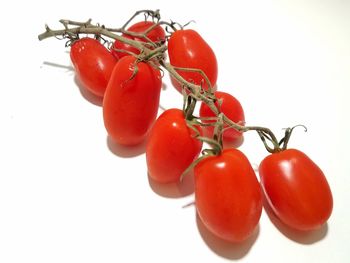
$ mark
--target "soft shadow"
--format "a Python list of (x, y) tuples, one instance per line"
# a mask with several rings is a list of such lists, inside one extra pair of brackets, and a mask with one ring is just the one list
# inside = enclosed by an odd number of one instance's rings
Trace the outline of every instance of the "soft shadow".
[(64, 65), (52, 62), (46, 61), (45, 62), (44, 60), (43, 65), (53, 67), (65, 69), (67, 69), (67, 71), (74, 71), (74, 68), (70, 65), (66, 66), (68, 65)]
[(244, 140), (244, 136), (242, 136), (244, 135), (240, 136), (231, 142), (227, 143), (228, 142), (224, 142), (224, 148), (237, 148), (241, 146), (243, 144)]
[[(164, 91), (168, 89), (168, 88), (167, 84), (163, 82), (162, 85), (162, 90)], [(167, 108), (160, 104), (159, 105), (159, 109), (163, 112), (167, 110)]]
[(75, 73), (74, 80), (75, 83), (79, 89), (80, 92), (84, 99), (85, 99), (89, 102), (97, 106), (102, 106), (103, 102), (103, 98), (96, 95), (92, 93), (84, 87), (77, 75)]
[(109, 150), (114, 154), (119, 157), (125, 158), (129, 158), (137, 156), (142, 154), (145, 153), (146, 147), (146, 141), (134, 146), (126, 146), (118, 144), (112, 140), (110, 136), (107, 136), (107, 145)]
[[(98, 106), (102, 106), (103, 98), (95, 95), (85, 88), (75, 73), (74, 75), (74, 81), (84, 99), (85, 99), (91, 103)], [(47, 61), (45, 61), (44, 60), (43, 65), (53, 67), (65, 69), (68, 71), (74, 72), (74, 68), (73, 67), (69, 65), (69, 66), (56, 63)]]
[(255, 229), (253, 234), (246, 240), (242, 242), (238, 243), (232, 243), (219, 238), (209, 231), (205, 226), (196, 212), (196, 220), (197, 226), (201, 236), (206, 244), (213, 252), (222, 257), (227, 259), (236, 260), (243, 258), (249, 252), (256, 240), (259, 234), (259, 224)]
[(294, 229), (288, 226), (281, 221), (276, 215), (269, 204), (265, 196), (263, 198), (263, 205), (264, 209), (270, 220), (281, 233), (288, 238), (293, 241), (301, 244), (308, 245), (313, 244), (325, 238), (328, 232), (328, 223), (324, 224), (321, 228), (315, 230), (309, 231), (303, 231)]
[(166, 111), (168, 109), (166, 108), (160, 104), (159, 105), (159, 109), (160, 109), (162, 113)]
[[(84, 98), (85, 99), (91, 103), (98, 106), (102, 106), (103, 98), (95, 95), (85, 88), (75, 73), (74, 77), (74, 81), (77, 87), (78, 87), (81, 94)], [(70, 65), (69, 66), (56, 63), (47, 61), (45, 61), (44, 60), (43, 65), (53, 67), (65, 69), (68, 71), (74, 72), (74, 68)]]
[(259, 165), (257, 163), (253, 163), (251, 164), (252, 166), (254, 171), (257, 173), (259, 172)]
[(194, 193), (194, 180), (193, 173), (189, 173), (183, 178), (182, 182), (165, 184), (163, 183), (159, 183), (155, 181), (148, 175), (149, 184), (152, 190), (157, 194), (163, 197), (170, 198), (179, 198), (187, 196), (193, 193)]

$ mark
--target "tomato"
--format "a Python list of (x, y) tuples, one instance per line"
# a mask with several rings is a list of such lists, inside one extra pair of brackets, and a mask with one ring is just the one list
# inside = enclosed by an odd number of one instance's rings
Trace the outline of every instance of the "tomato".
[[(159, 25), (156, 25), (147, 35), (147, 36), (151, 41), (155, 42), (164, 41), (165, 39), (165, 32), (163, 28)], [(149, 29), (151, 27), (155, 25), (155, 23), (150, 21), (142, 21), (132, 25), (128, 30), (129, 31), (133, 32), (142, 33)], [(138, 38), (134, 38), (137, 40), (142, 41), (143, 39)]]
[(309, 230), (316, 229), (322, 226), (331, 215), (333, 204), (333, 200), (331, 191), (327, 181), (322, 171), (307, 155), (300, 151), (295, 149), (288, 149), (283, 151), (271, 154), (262, 161), (259, 167), (259, 172), (261, 179), (261, 184), (265, 193), (268, 202), (279, 219), (287, 225), (298, 230)]
[(207, 157), (201, 161), (194, 167), (195, 183), (195, 201), (198, 214), (203, 223), (212, 233), (225, 240), (233, 242), (238, 242), (247, 239), (254, 231), (260, 218), (262, 210), (262, 196), (261, 189), (250, 162), (242, 152), (236, 149), (224, 149), (220, 155)]
[[(168, 43), (168, 51), (170, 62), (173, 66), (177, 67), (199, 69), (205, 73), (214, 89), (217, 80), (218, 68), (216, 57), (212, 49), (196, 31), (188, 29), (189, 30), (176, 30), (171, 36)], [(198, 85), (202, 83), (203, 79), (202, 75), (196, 72), (187, 72), (180, 70), (176, 71), (186, 80), (194, 83)], [(172, 83), (178, 91), (182, 92), (182, 85), (175, 79), (171, 78)], [(208, 86), (204, 80), (203, 88), (207, 90)]]
[[(119, 59), (124, 56), (125, 56), (129, 55), (125, 52), (114, 50), (117, 49), (128, 51), (133, 53), (137, 55), (141, 52), (136, 48), (130, 45), (117, 40), (113, 43), (112, 49), (111, 47), (111, 52), (115, 57)], [(156, 25), (147, 35), (147, 36), (151, 41), (156, 42), (165, 41), (165, 32), (163, 28), (159, 25)], [(136, 23), (126, 30), (137, 33), (142, 33), (146, 31), (148, 29), (156, 23), (149, 21), (143, 21)], [(141, 38), (134, 37), (126, 34), (122, 34), (122, 36), (130, 39), (139, 41), (143, 42), (147, 41), (145, 39)]]
[[(119, 50), (123, 50), (136, 54), (136, 55), (140, 53), (140, 51), (136, 48), (130, 45), (117, 40), (115, 40), (112, 46), (111, 51), (111, 52), (115, 58), (119, 59), (125, 56), (130, 55), (126, 52), (118, 51)], [(132, 36), (124, 34), (122, 34), (122, 36), (129, 39), (134, 40), (134, 39)]]
[[(237, 123), (244, 124), (245, 120), (244, 113), (243, 109), (239, 101), (234, 97), (226, 92), (216, 91), (215, 94), (216, 98), (222, 100), (222, 103), (220, 109), (228, 118)], [(224, 131), (223, 134), (223, 141), (225, 145), (231, 145), (238, 141), (242, 139), (242, 133), (232, 128)], [(215, 113), (203, 102), (202, 102), (199, 113), (201, 117), (216, 117)], [(208, 126), (203, 130), (205, 137), (213, 137), (214, 126)], [(204, 123), (216, 122), (214, 121), (207, 121), (203, 120)], [(218, 107), (218, 103), (216, 102), (216, 106)], [(228, 126), (225, 124), (224, 128)]]
[[(155, 123), (151, 131), (146, 148), (146, 157), (149, 176), (155, 181), (162, 183), (172, 183), (179, 182), (181, 175), (198, 156), (202, 147), (202, 142), (194, 137), (195, 131), (188, 127), (185, 118), (183, 111), (178, 109), (169, 109), (162, 113)], [(200, 133), (200, 127), (196, 127)]]
[(161, 85), (161, 76), (160, 71), (151, 66), (145, 62), (139, 62), (137, 65), (138, 71), (133, 77), (136, 59), (132, 56), (126, 56), (119, 61), (114, 69), (109, 83), (106, 92), (103, 102), (103, 111), (104, 123), (108, 133), (112, 140), (123, 145), (133, 145), (138, 144), (145, 140), (148, 134), (150, 129), (156, 118), (158, 109)]
[(89, 91), (98, 96), (103, 97), (109, 80), (114, 67), (117, 61), (111, 54), (100, 42), (95, 39), (85, 37), (74, 42), (71, 46), (70, 54), (71, 60), (74, 66), (76, 74), (82, 83)]

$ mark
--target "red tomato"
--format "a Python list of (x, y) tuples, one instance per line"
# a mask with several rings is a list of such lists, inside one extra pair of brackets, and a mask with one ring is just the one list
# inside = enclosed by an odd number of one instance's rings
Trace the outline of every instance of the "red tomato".
[[(130, 55), (126, 52), (118, 51), (118, 49), (120, 50), (124, 50), (135, 54), (139, 54), (140, 52), (138, 49), (130, 45), (117, 40), (116, 39), (112, 46), (111, 51), (111, 52), (115, 58), (119, 59), (125, 56)], [(122, 36), (129, 39), (134, 40), (134, 39), (132, 36), (124, 34), (122, 34)]]
[[(175, 67), (189, 68), (200, 69), (207, 75), (213, 89), (217, 81), (218, 67), (216, 57), (212, 49), (196, 31), (188, 29), (190, 30), (178, 30), (171, 35), (168, 44), (168, 50), (170, 62)], [(192, 82), (198, 85), (204, 80), (201, 74), (194, 72), (187, 72), (179, 70), (177, 71), (186, 81)], [(176, 80), (172, 78), (172, 83), (178, 91), (182, 92), (182, 85)], [(203, 88), (207, 90), (209, 85), (204, 81)]]
[(195, 200), (198, 214), (205, 226), (213, 233), (221, 238), (231, 242), (238, 242), (247, 239), (253, 232), (257, 225), (261, 215), (262, 209), (262, 198), (261, 189), (251, 165), (245, 155), (237, 149), (224, 149), (220, 155), (208, 157), (197, 164), (194, 169), (195, 179)]
[(98, 41), (94, 39), (90, 38), (83, 38), (76, 41), (72, 44), (70, 52), (70, 56), (75, 69), (76, 74), (82, 83), (89, 91), (98, 96), (103, 97), (109, 80), (114, 67), (117, 61), (105, 47)]
[[(151, 131), (148, 141), (146, 151), (146, 157), (149, 175), (154, 180), (161, 183), (172, 183), (179, 182), (181, 175), (186, 169), (198, 156), (202, 147), (202, 142), (194, 137), (195, 133), (192, 129), (188, 127), (185, 118), (183, 111), (178, 109), (168, 109), (156, 121)], [(200, 131), (200, 127), (196, 127)]]
[(333, 200), (331, 191), (327, 181), (322, 171), (309, 157), (299, 150), (292, 149), (288, 149), (283, 151), (269, 155), (262, 161), (259, 168), (259, 172), (261, 179), (261, 183), (265, 193), (268, 202), (277, 216), (287, 225), (298, 230), (310, 230), (318, 228), (324, 224), (331, 215), (333, 204)]
[[(121, 52), (114, 49), (119, 49), (128, 51), (133, 53), (137, 55), (141, 52), (136, 48), (132, 46), (117, 40), (116, 40), (113, 45), (111, 49), (112, 54), (117, 58), (119, 59), (124, 56), (125, 56), (129, 55), (125, 52)], [(165, 41), (165, 32), (163, 28), (159, 25), (158, 25), (148, 33), (147, 36), (150, 40), (154, 42)], [(148, 21), (142, 21), (133, 25), (129, 28), (126, 30), (137, 33), (142, 33), (155, 24), (154, 22)], [(145, 42), (146, 40), (142, 38), (133, 37), (129, 35), (125, 34), (122, 34), (122, 36), (130, 39)]]
[[(229, 94), (225, 92), (216, 91), (215, 96), (223, 101), (220, 108), (223, 113), (230, 119), (234, 122), (244, 124), (245, 120), (244, 113), (243, 109), (240, 103), (236, 98)], [(228, 144), (232, 145), (237, 141), (241, 139), (242, 133), (232, 128), (233, 129), (228, 129), (223, 132), (223, 140), (224, 144)], [(204, 103), (202, 102), (199, 113), (201, 117), (214, 117), (216, 116), (212, 110)], [(214, 126), (210, 126), (203, 129), (204, 135), (208, 137), (213, 137)], [(202, 121), (205, 123), (209, 123), (212, 121)], [(219, 103), (216, 103), (217, 108)], [(227, 127), (227, 125), (224, 126)]]
[[(147, 36), (151, 41), (155, 42), (164, 41), (165, 39), (165, 32), (163, 28), (159, 25), (156, 25), (147, 35)], [(136, 23), (129, 28), (128, 27), (128, 31), (139, 33), (143, 33), (144, 32), (155, 24), (154, 22), (148, 21), (142, 21), (137, 23)], [(142, 41), (143, 39), (138, 38), (134, 38), (137, 40)]]
[(110, 137), (116, 142), (123, 145), (134, 145), (142, 142), (148, 134), (150, 129), (156, 118), (158, 109), (161, 85), (161, 76), (160, 71), (151, 66), (145, 62), (140, 62), (137, 64), (138, 70), (135, 76), (132, 78), (134, 71), (136, 58), (132, 56), (126, 56), (119, 61), (114, 69), (103, 100), (103, 114), (105, 126)]

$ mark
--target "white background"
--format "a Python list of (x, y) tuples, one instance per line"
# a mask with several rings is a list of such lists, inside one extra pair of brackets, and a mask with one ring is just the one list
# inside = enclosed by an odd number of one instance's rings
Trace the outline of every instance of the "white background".
[[(332, 0), (302, 1), (132, 1), (54, 1), (10, 1), (0, 12), (1, 27), (0, 164), (0, 262), (223, 262), (232, 260), (246, 262), (349, 262), (350, 214), (349, 210), (350, 190), (349, 148), (350, 28), (350, 1)], [(68, 53), (63, 41), (51, 39), (40, 42), (36, 38), (47, 22), (52, 28), (60, 28), (59, 19), (64, 18), (84, 21), (88, 19), (116, 27), (122, 25), (135, 10), (160, 8), (164, 20), (171, 19), (183, 24), (193, 19), (197, 22), (189, 26), (198, 30), (216, 52), (219, 64), (218, 89), (228, 91), (238, 98), (244, 107), (247, 123), (268, 126), (281, 136), (282, 128), (298, 124), (305, 124), (310, 131), (296, 130), (289, 145), (307, 153), (325, 172), (334, 194), (334, 211), (327, 225), (313, 233), (303, 234), (287, 229), (263, 211), (258, 230), (252, 238), (242, 244), (236, 245), (224, 243), (208, 233), (196, 218), (194, 205), (185, 206), (194, 200), (189, 183), (181, 187), (163, 187), (149, 182), (142, 146), (126, 149), (108, 142), (102, 119), (100, 102), (80, 89), (75, 81)], [(245, 142), (241, 147), (255, 167), (267, 154), (256, 133), (245, 135)], [(161, 104), (164, 108), (181, 107), (181, 97), (171, 86), (165, 76), (166, 90), (162, 92)]]

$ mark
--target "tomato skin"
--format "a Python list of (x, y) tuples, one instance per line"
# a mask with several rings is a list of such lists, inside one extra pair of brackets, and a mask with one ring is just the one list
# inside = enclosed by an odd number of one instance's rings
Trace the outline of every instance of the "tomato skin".
[[(156, 25), (147, 35), (147, 36), (151, 41), (155, 42), (164, 41), (165, 39), (165, 32), (163, 28), (159, 25)], [(148, 21), (142, 21), (132, 25), (129, 29), (128, 27), (128, 31), (141, 33), (144, 32), (155, 24), (154, 22)], [(138, 38), (134, 38), (137, 40), (142, 41), (142, 40)]]
[(332, 213), (333, 201), (331, 190), (325, 177), (322, 171), (307, 155), (300, 151), (295, 149), (288, 149), (283, 151), (269, 155), (262, 161), (259, 167), (259, 172), (261, 180), (261, 184), (266, 196), (268, 202), (279, 219), (287, 225), (295, 229), (307, 231), (319, 228), (326, 222)]
[[(119, 49), (128, 51), (137, 55), (141, 52), (138, 49), (130, 45), (117, 40), (113, 43), (113, 45), (111, 49), (111, 53), (118, 59), (128, 55), (128, 53), (115, 50), (115, 49)], [(165, 32), (163, 28), (159, 25), (156, 25), (147, 35), (147, 36), (150, 40), (154, 42), (165, 41)], [(132, 25), (132, 26), (127, 29), (127, 31), (129, 31), (137, 33), (143, 33), (149, 28), (154, 25), (154, 22), (148, 21), (142, 21)], [(130, 39), (145, 42), (145, 39), (141, 38), (134, 37), (126, 34), (122, 34), (122, 36)]]
[[(111, 51), (112, 55), (117, 59), (121, 59), (122, 57), (130, 55), (126, 52), (117, 51), (119, 50), (123, 50), (136, 54), (137, 56), (140, 52), (138, 49), (126, 43), (116, 40), (115, 40), (112, 46)], [(124, 34), (121, 36), (129, 39), (134, 40), (134, 39), (132, 36)]]
[(119, 61), (114, 69), (103, 100), (103, 111), (104, 123), (107, 131), (112, 140), (121, 145), (135, 145), (144, 141), (148, 134), (150, 129), (156, 118), (158, 110), (161, 85), (161, 78), (160, 71), (156, 69), (144, 62), (137, 63), (138, 71), (135, 76), (131, 79), (134, 71), (136, 58), (132, 56), (126, 56)]
[[(217, 91), (216, 90), (215, 95), (217, 98), (222, 100), (222, 103), (220, 109), (228, 118), (237, 123), (244, 124), (245, 120), (244, 112), (242, 107), (239, 101), (233, 96), (225, 92)], [(233, 129), (228, 129), (223, 132), (223, 140), (224, 144), (232, 144), (238, 140), (241, 139), (242, 133), (232, 128)], [(215, 113), (203, 102), (201, 104), (199, 113), (200, 117), (216, 117)], [(212, 138), (213, 136), (214, 128), (213, 126), (209, 126), (203, 129), (204, 136)], [(207, 121), (203, 120), (204, 123), (209, 123), (215, 121)], [(218, 107), (218, 103), (216, 101), (215, 105)], [(227, 125), (224, 126), (227, 127)]]
[[(218, 70), (217, 60), (213, 50), (211, 48), (199, 34), (193, 30), (190, 29), (186, 30), (178, 30), (172, 34), (168, 42), (168, 51), (170, 62), (173, 66), (178, 67), (200, 69), (205, 73), (209, 80), (213, 89), (214, 89), (217, 80)], [(204, 78), (199, 73), (193, 72), (186, 72), (179, 70), (177, 71), (186, 81), (193, 82), (199, 86)], [(172, 83), (179, 92), (182, 92), (182, 87), (180, 83), (171, 77)], [(204, 80), (203, 88), (207, 90), (208, 86)]]
[[(192, 129), (187, 126), (183, 111), (178, 109), (168, 109), (159, 116), (152, 129), (149, 137), (146, 149), (146, 158), (149, 175), (154, 181), (161, 183), (175, 183), (180, 181), (180, 176), (186, 169), (198, 156), (202, 147), (202, 142), (194, 137), (195, 133)], [(196, 127), (200, 133), (201, 133), (201, 127)]]
[(245, 240), (252, 234), (258, 223), (262, 212), (262, 196), (261, 189), (251, 165), (245, 155), (237, 149), (224, 149), (220, 155), (208, 157), (195, 166), (194, 170), (195, 178), (195, 196), (197, 211), (203, 223), (212, 233), (225, 240), (232, 242), (239, 242)]
[(117, 61), (110, 53), (108, 49), (103, 46), (100, 42), (95, 39), (89, 38), (86, 37), (78, 40), (73, 43), (71, 47), (70, 54), (71, 60), (74, 66), (77, 75), (82, 83), (89, 91), (98, 96), (103, 97), (109, 80), (114, 67), (116, 65)]

